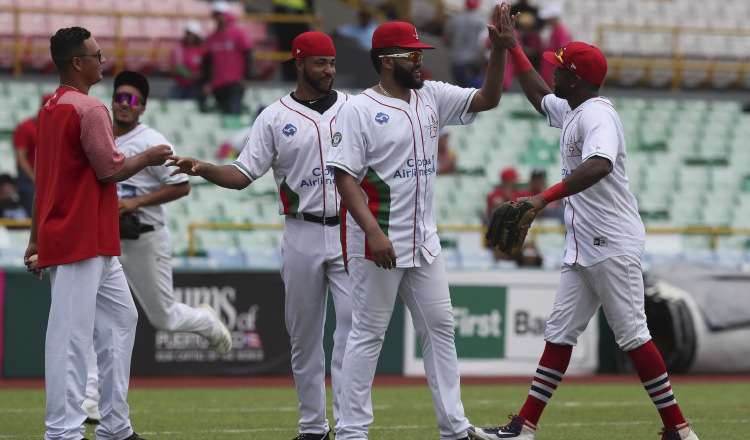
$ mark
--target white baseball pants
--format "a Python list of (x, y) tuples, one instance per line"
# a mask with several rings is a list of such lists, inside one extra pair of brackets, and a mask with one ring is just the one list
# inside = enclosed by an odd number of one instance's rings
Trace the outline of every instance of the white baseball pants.
[(555, 344), (576, 345), (577, 340), (601, 305), (618, 346), (624, 351), (629, 351), (642, 345), (651, 339), (647, 324), (644, 306), (645, 302), (643, 276), (640, 260), (632, 256), (618, 256), (609, 258), (592, 266), (586, 267), (578, 265), (563, 265), (553, 311), (546, 325), (545, 340)]
[(350, 280), (345, 270), (341, 247), (339, 226), (329, 226), (288, 217), (286, 217), (281, 249), (283, 258), (281, 273), (285, 288), (285, 308), (286, 326), (290, 335), (292, 366), (298, 398), (300, 415), (299, 433), (324, 434), (330, 429), (326, 415), (325, 356), (323, 341), (327, 299), (329, 287), (333, 298), (336, 314), (336, 327), (333, 337), (334, 342), (331, 365), (331, 378), (333, 393), (333, 409), (334, 423), (338, 425), (340, 417), (340, 405), (339, 398), (341, 386), (340, 378), (346, 342), (351, 326), (351, 315)]
[(361, 258), (351, 258), (348, 263), (352, 291), (353, 311), (353, 322), (344, 357), (341, 392), (341, 421), (336, 433), (336, 440), (367, 439), (369, 426), (374, 420), (372, 406), (371, 389), (386, 330), (391, 318), (397, 294), (401, 296), (410, 312), (422, 345), (426, 376), (433, 397), (441, 440), (453, 440), (465, 437), (470, 424), (465, 414), (460, 395), (460, 381), (454, 335), (454, 318), (442, 253), (430, 265), (422, 258), (421, 267), (399, 268), (389, 270), (378, 268), (374, 262)]
[(47, 430), (45, 440), (81, 440), (85, 431), (82, 425), (87, 416), (81, 407), (84, 397), (87, 367), (92, 343), (97, 353), (101, 398), (100, 409), (103, 417), (95, 432), (98, 440), (122, 440), (132, 434), (127, 397), (132, 352), (138, 315), (118, 257), (100, 256), (51, 268), (51, 304), (45, 344), (46, 418)]
[[(213, 338), (220, 330), (209, 312), (177, 302), (174, 297), (170, 231), (165, 227), (157, 227), (154, 231), (143, 233), (138, 240), (121, 240), (122, 255), (119, 257), (130, 289), (137, 299), (150, 323), (158, 330), (177, 332), (195, 332), (207, 338)], [(89, 368), (86, 393), (87, 398), (98, 401), (96, 362), (91, 362)]]

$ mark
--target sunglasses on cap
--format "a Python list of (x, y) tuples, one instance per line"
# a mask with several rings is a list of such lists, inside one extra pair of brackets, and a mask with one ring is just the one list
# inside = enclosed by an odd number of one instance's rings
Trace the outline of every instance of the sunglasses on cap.
[(404, 58), (413, 63), (420, 62), (423, 58), (424, 52), (414, 51), (412, 52), (402, 53), (398, 54), (382, 55), (378, 56), (381, 58)]
[(113, 101), (119, 104), (123, 104), (128, 103), (131, 107), (139, 104), (143, 101), (139, 97), (135, 95), (130, 93), (123, 92), (121, 93), (113, 93)]
[(576, 72), (567, 65), (563, 59), (564, 51), (565, 53), (566, 46), (562, 46), (556, 53), (555, 51), (555, 56), (558, 61), (562, 64), (565, 69), (569, 71), (573, 74), (577, 76), (579, 76)]

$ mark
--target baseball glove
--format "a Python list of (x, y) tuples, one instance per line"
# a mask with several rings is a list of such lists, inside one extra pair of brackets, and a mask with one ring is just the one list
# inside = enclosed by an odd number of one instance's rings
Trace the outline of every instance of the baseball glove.
[(506, 202), (499, 206), (493, 213), (487, 229), (486, 238), (491, 247), (500, 249), (499, 250), (512, 256), (517, 256), (522, 247), (529, 228), (535, 218), (537, 211), (529, 200), (525, 200), (517, 202)]
[(120, 216), (119, 220), (120, 238), (123, 239), (138, 239), (140, 235), (140, 220), (134, 212), (126, 212)]

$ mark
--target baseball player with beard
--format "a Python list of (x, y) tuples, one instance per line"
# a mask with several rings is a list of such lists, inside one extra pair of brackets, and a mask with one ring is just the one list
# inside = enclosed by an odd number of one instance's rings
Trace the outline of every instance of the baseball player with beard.
[[(478, 112), (496, 108), (502, 92), (506, 51), (493, 47), (482, 90), (466, 88), (422, 79), (423, 51), (434, 47), (421, 43), (414, 25), (396, 21), (378, 26), (372, 38), (371, 62), (381, 78), (379, 84), (350, 99), (337, 115), (336, 130), (327, 163), (335, 172), (336, 184), (342, 196), (342, 239), (351, 282), (353, 309), (352, 327), (344, 355), (341, 392), (341, 419), (336, 432), (336, 440), (366, 439), (373, 419), (371, 387), (384, 336), (392, 314), (396, 296), (400, 294), (409, 309), (423, 348), (425, 371), (433, 398), (442, 440), (466, 439), (470, 425), (461, 402), (458, 363), (454, 340), (454, 317), (437, 230), (434, 201), (439, 132), (445, 125), (471, 124)], [(488, 32), (497, 33), (500, 6), (496, 6)]]
[(331, 171), (326, 168), (324, 162), (331, 144), (335, 115), (348, 96), (332, 89), (335, 73), (335, 50), (331, 38), (320, 32), (305, 32), (294, 38), (293, 59), (297, 72), (297, 86), (295, 91), (268, 106), (256, 119), (244, 148), (235, 163), (225, 166), (217, 166), (190, 158), (173, 157), (167, 165), (180, 167), (174, 172), (198, 176), (226, 188), (243, 189), (272, 168), (279, 191), (279, 214), (286, 216), (282, 245), (283, 264), (281, 271), (286, 293), (285, 306), (286, 325), (291, 338), (292, 366), (298, 396), (300, 416), (298, 440), (329, 440), (330, 426), (326, 418), (325, 359), (323, 340), (327, 294), (330, 286), (336, 310), (336, 325), (331, 370), (334, 421), (338, 425), (340, 416), (341, 364), (344, 348), (351, 324), (350, 286), (341, 252), (338, 210), (340, 200)]
[[(140, 236), (136, 239), (121, 239), (122, 254), (120, 258), (129, 286), (152, 325), (159, 330), (174, 332), (192, 332), (203, 336), (216, 351), (224, 356), (232, 350), (231, 334), (210, 304), (201, 304), (197, 309), (175, 301), (173, 286), (170, 232), (166, 225), (166, 211), (164, 204), (185, 196), (190, 192), (190, 185), (186, 175), (171, 176), (168, 167), (151, 165), (126, 180), (118, 183), (119, 213), (135, 213), (140, 221)], [(124, 71), (115, 77), (112, 103), (113, 119), (113, 129), (117, 150), (128, 157), (141, 153), (153, 145), (164, 144), (174, 148), (163, 135), (139, 120), (145, 111), (150, 88), (147, 78), (136, 72)], [(95, 355), (90, 358), (86, 394), (83, 406), (91, 423), (99, 420), (99, 398), (97, 378), (96, 359)]]
[(564, 199), (567, 231), (562, 271), (553, 310), (545, 330), (546, 345), (526, 400), (517, 416), (511, 416), (510, 424), (492, 429), (471, 428), (469, 433), (472, 438), (486, 440), (514, 438), (529, 440), (534, 438), (538, 420), (563, 378), (570, 361), (573, 346), (601, 305), (620, 348), (628, 354), (646, 391), (657, 409), (664, 425), (661, 434), (664, 440), (699, 440), (682, 414), (673, 393), (664, 362), (649, 333), (644, 307), (644, 290), (641, 261), (645, 245), (645, 230), (639, 215), (636, 201), (629, 189), (626, 171), (626, 147), (622, 125), (617, 113), (609, 100), (598, 95), (607, 71), (606, 59), (599, 49), (586, 43), (573, 42), (554, 52), (544, 52), (543, 59), (554, 65), (554, 95), (527, 59), (513, 32), (515, 18), (505, 11), (501, 20), (501, 34), (494, 36), (493, 43), (509, 50), (520, 83), (528, 99), (539, 113), (547, 117), (550, 126), (561, 128), (562, 181), (530, 199), (537, 211), (556, 200)]

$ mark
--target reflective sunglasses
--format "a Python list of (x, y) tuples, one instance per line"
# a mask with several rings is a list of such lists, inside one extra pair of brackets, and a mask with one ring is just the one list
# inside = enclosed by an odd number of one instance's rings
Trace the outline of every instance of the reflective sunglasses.
[(131, 106), (135, 106), (140, 104), (142, 100), (137, 96), (133, 94), (124, 92), (122, 93), (117, 93), (113, 94), (113, 101), (119, 104), (123, 104), (127, 103)]
[(414, 52), (402, 53), (398, 54), (382, 55), (378, 56), (381, 58), (404, 58), (413, 63), (420, 62), (423, 58), (423, 52), (415, 51)]
[(555, 54), (556, 59), (562, 64), (564, 68), (576, 76), (579, 76), (576, 72), (567, 65), (563, 59), (564, 51), (565, 53), (566, 46), (562, 46)]
[(88, 54), (74, 55), (73, 58), (92, 57), (97, 58), (98, 62), (101, 63), (102, 55), (102, 54), (101, 50), (93, 54)]

